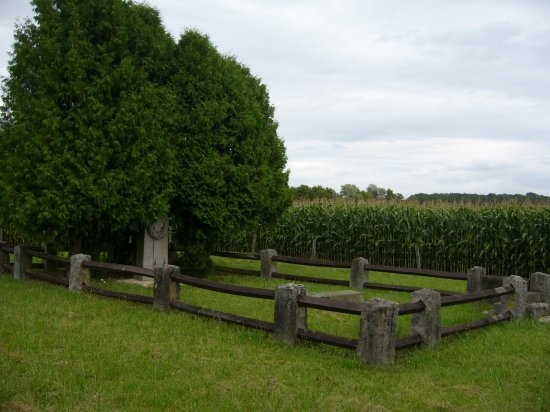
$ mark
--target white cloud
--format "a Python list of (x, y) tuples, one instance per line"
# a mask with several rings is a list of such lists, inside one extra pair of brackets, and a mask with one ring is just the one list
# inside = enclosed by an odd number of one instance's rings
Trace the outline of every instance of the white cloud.
[[(292, 185), (304, 184), (330, 186), (338, 190), (343, 183), (354, 183), (363, 188), (372, 183), (407, 195), (420, 192), (524, 193), (530, 191), (550, 195), (550, 56), (550, 2), (539, 0), (462, 0), (394, 0), (383, 2), (371, 0), (282, 0), (278, 2), (264, 0), (204, 1), (149, 0), (149, 4), (159, 9), (166, 27), (176, 37), (189, 26), (208, 34), (221, 52), (235, 55), (268, 85), (282, 136), (287, 146)], [(19, 1), (10, 0), (1, 5), (0, 33), (11, 33), (16, 16), (27, 15), (31, 7)], [(11, 35), (0, 37), (0, 53), (6, 53), (11, 43)], [(6, 64), (6, 60), (0, 60), (0, 74)]]

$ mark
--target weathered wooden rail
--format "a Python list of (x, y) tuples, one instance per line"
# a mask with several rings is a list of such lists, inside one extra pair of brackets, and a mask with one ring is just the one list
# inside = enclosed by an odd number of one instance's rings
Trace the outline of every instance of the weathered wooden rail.
[[(304, 286), (293, 283), (279, 286), (275, 290), (221, 283), (189, 276), (179, 273), (179, 268), (167, 265), (152, 270), (132, 266), (90, 261), (90, 256), (76, 255), (66, 259), (21, 247), (9, 248), (5, 245), (0, 245), (2, 256), (2, 268), (11, 270), (15, 279), (35, 278), (67, 286), (72, 290), (85, 292), (152, 305), (160, 309), (174, 309), (272, 333), (279, 341), (293, 345), (298, 338), (355, 350), (359, 359), (369, 364), (385, 364), (393, 362), (395, 351), (420, 344), (435, 345), (445, 336), (525, 316), (525, 297), (528, 283), (523, 279), (515, 276), (504, 279), (504, 286), (452, 296), (444, 296), (436, 291), (424, 289), (412, 292), (412, 302), (400, 304), (375, 298), (365, 302), (350, 302), (326, 299), (307, 294)], [(179, 289), (181, 284), (221, 293), (275, 301), (274, 322), (260, 320), (188, 304), (180, 300)], [(117, 292), (91, 286), (89, 269), (93, 269), (154, 278), (153, 297)], [(329, 334), (321, 331), (309, 330), (307, 326), (307, 309), (328, 311), (361, 317), (359, 336), (357, 339)], [(480, 301), (498, 298), (503, 301), (495, 315), (468, 323), (440, 328), (440, 309), (444, 307)], [(45, 273), (32, 267), (32, 257), (54, 262), (67, 267), (66, 274), (60, 277)], [(397, 339), (397, 316), (412, 315), (412, 335)], [(13, 253), (13, 264), (6, 263), (6, 255), (9, 261)], [(362, 271), (370, 266), (358, 265)], [(542, 280), (550, 282), (550, 274)], [(365, 281), (361, 286), (369, 285)]]
[[(270, 268), (269, 272), (262, 273), (263, 269), (257, 270), (231, 268), (224, 266), (216, 266), (216, 270), (220, 272), (237, 274), (261, 276), (265, 278), (275, 278), (293, 281), (340, 286), (346, 286), (351, 285), (352, 280), (334, 279), (330, 279), (322, 277), (306, 276), (278, 272), (274, 263), (279, 262), (307, 266), (346, 269), (352, 269), (355, 262), (339, 262), (316, 260), (316, 261), (298, 258), (279, 256), (275, 253), (260, 255), (247, 254), (227, 252), (213, 252), (213, 256), (225, 257), (237, 259), (262, 261), (262, 268)], [(362, 272), (361, 276), (364, 281), (361, 287), (379, 290), (387, 290), (403, 292), (412, 292), (421, 288), (402, 285), (368, 282), (368, 271), (374, 271), (395, 274), (400, 274), (438, 278), (454, 280), (468, 281), (469, 277), (467, 274), (433, 271), (433, 270), (372, 265), (365, 259), (361, 266), (358, 270)], [(456, 295), (458, 292), (442, 290), (436, 290), (442, 295)], [(352, 272), (349, 276), (353, 276)]]

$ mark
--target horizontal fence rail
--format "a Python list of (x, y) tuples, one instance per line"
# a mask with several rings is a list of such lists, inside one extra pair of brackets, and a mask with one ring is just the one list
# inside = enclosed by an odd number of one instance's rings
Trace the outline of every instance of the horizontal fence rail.
[(105, 270), (111, 272), (122, 273), (132, 275), (144, 276), (145, 277), (154, 278), (154, 270), (150, 269), (133, 266), (118, 264), (108, 263), (104, 262), (84, 261), (81, 266), (85, 268), (94, 269)]
[(45, 273), (39, 270), (35, 269), (31, 269), (25, 271), (26, 274), (33, 278), (51, 283), (60, 285), (69, 286), (69, 282), (68, 278), (60, 278), (60, 277)]
[[(401, 267), (380, 265), (366, 264), (364, 268), (368, 270), (385, 273), (413, 275), (454, 280), (468, 280), (468, 275), (464, 273), (453, 272)], [(275, 255), (270, 258), (274, 262), (279, 262), (306, 266), (331, 268), (350, 269), (352, 264), (351, 262), (344, 262), (320, 260), (314, 260)], [(228, 252), (214, 251), (211, 256), (225, 257), (238, 259), (261, 260), (260, 256), (240, 253), (236, 252)], [(288, 274), (278, 273), (279, 276), (293, 276)]]
[(113, 298), (135, 302), (149, 304), (153, 304), (153, 299), (152, 297), (115, 291), (110, 290), (91, 286), (85, 288), (86, 292), (106, 297)]
[(514, 286), (508, 285), (510, 286), (499, 287), (491, 289), (474, 292), (467, 294), (463, 295), (447, 296), (441, 298), (441, 305), (442, 307), (473, 302), (479, 301), (511, 294), (513, 294), (515, 290)]
[(480, 328), (491, 325), (495, 323), (511, 320), (512, 316), (511, 311), (506, 311), (505, 313), (496, 315), (471, 322), (442, 328), (441, 335), (443, 337), (452, 335), (461, 332)]
[(216, 311), (197, 306), (192, 305), (177, 301), (175, 301), (170, 304), (175, 309), (185, 312), (209, 318), (223, 321), (227, 323), (236, 324), (268, 332), (273, 332), (274, 328), (274, 323), (227, 313), (225, 312)]
[[(399, 304), (381, 299), (374, 299), (367, 302), (350, 302), (309, 295), (305, 291), (305, 287), (294, 283), (278, 286), (276, 290), (222, 283), (181, 274), (178, 267), (166, 265), (153, 270), (133, 266), (91, 261), (89, 256), (77, 255), (69, 259), (44, 253), (40, 251), (18, 247), (10, 248), (5, 245), (0, 245), (4, 261), (6, 254), (14, 254), (15, 266), (29, 277), (54, 283), (97, 295), (153, 305), (159, 309), (159, 294), (168, 296), (168, 308), (272, 333), (277, 337), (281, 334), (280, 316), (277, 311), (289, 304), (278, 292), (282, 290), (294, 297), (296, 316), (307, 316), (305, 309), (321, 310), (357, 316), (361, 317), (361, 330), (359, 339), (351, 338), (310, 330), (297, 321), (293, 334), (295, 338), (315, 342), (361, 351), (365, 334), (362, 328), (371, 324), (363, 320), (368, 313), (367, 306), (382, 304), (375, 309), (391, 306), (395, 317), (412, 315), (414, 334), (398, 339), (393, 335), (392, 347), (397, 350), (426, 343), (424, 333), (415, 328), (415, 319), (431, 314), (434, 303), (421, 300), (436, 295), (437, 308), (476, 302), (500, 299), (499, 314), (462, 324), (439, 328), (439, 338), (524, 316), (518, 309), (526, 298), (527, 282), (518, 276), (507, 277), (503, 286), (461, 294), (450, 295), (449, 291), (424, 290), (413, 295), (413, 302)], [(275, 323), (187, 304), (179, 300), (179, 284), (227, 294), (275, 301)], [(114, 291), (92, 286), (89, 280), (89, 268), (135, 276), (155, 278), (153, 297)], [(33, 267), (31, 257), (70, 266), (63, 276), (55, 276)], [(465, 280), (467, 275), (412, 269), (405, 273), (459, 280)], [(288, 276), (281, 278), (311, 282), (312, 277), (273, 273), (273, 277)], [(303, 264), (310, 261), (271, 256), (273, 261)], [(225, 257), (236, 257), (240, 259), (259, 259), (254, 255), (224, 253)], [(399, 286), (364, 282), (363, 287), (386, 288)], [(347, 286), (349, 281), (318, 278), (312, 278), (317, 281), (334, 281), (336, 285)], [(178, 292), (175, 298), (163, 287), (168, 283)], [(366, 264), (363, 269), (382, 271), (380, 266)], [(82, 283), (75, 286), (73, 277), (82, 275), (85, 271), (88, 277), (77, 277)], [(549, 275), (542, 274), (538, 282), (547, 282)], [(245, 273), (258, 275), (260, 271), (250, 270)], [(314, 266), (326, 266), (325, 262), (315, 262)], [(419, 290), (404, 286), (403, 291)], [(241, 269), (225, 268), (240, 273)], [(511, 302), (514, 309), (506, 310)], [(283, 326), (284, 333), (288, 333), (287, 326)], [(546, 290), (546, 286), (539, 286), (542, 291)], [(391, 268), (398, 271), (404, 268)]]
[(171, 279), (177, 282), (196, 287), (213, 291), (249, 297), (267, 299), (274, 299), (275, 295), (275, 291), (270, 289), (265, 289), (250, 287), (235, 285), (225, 284), (189, 276), (177, 273), (171, 275)]

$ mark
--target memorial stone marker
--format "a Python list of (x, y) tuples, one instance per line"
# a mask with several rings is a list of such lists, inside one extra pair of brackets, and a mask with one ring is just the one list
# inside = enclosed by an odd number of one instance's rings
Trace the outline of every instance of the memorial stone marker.
[[(140, 240), (138, 244), (137, 259), (137, 265), (149, 269), (153, 269), (168, 263), (169, 219), (166, 217), (149, 225), (143, 232)], [(150, 280), (141, 276), (136, 276), (137, 279), (142, 280)]]

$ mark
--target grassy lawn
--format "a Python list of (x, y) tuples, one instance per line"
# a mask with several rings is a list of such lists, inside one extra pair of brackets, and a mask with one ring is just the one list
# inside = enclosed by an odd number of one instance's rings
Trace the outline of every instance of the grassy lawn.
[[(13, 281), (9, 275), (0, 275), (0, 411), (294, 411), (298, 410), (357, 411), (548, 411), (550, 403), (550, 326), (533, 321), (509, 322), (447, 338), (436, 348), (415, 348), (398, 352), (395, 364), (384, 368), (373, 368), (357, 362), (353, 351), (310, 343), (287, 347), (274, 341), (270, 334), (178, 312), (158, 312), (148, 306), (91, 295), (73, 293), (64, 288), (37, 281)], [(225, 295), (183, 286), (182, 301), (266, 320), (273, 320), (273, 302)], [(357, 338), (358, 317), (310, 311), (310, 328)], [(266, 281), (258, 278), (220, 275), (214, 279), (260, 287), (272, 288), (286, 281)], [(458, 312), (443, 308), (444, 322), (480, 317), (481, 308), (473, 304)], [(106, 281), (102, 286), (134, 293), (152, 294), (152, 289)], [(331, 286), (307, 284), (308, 292), (339, 289)], [(394, 283), (395, 279), (382, 274), (372, 274), (372, 281)], [(397, 293), (385, 296), (404, 302), (410, 301), (410, 295)], [(281, 265), (280, 272), (308, 274)], [(407, 333), (408, 319), (400, 321), (401, 334)], [(462, 286), (445, 284), (432, 287), (444, 289)], [(368, 291), (367, 296), (381, 295), (380, 291)], [(320, 269), (316, 267), (311, 275), (318, 276)], [(347, 270), (340, 273), (346, 279)]]

